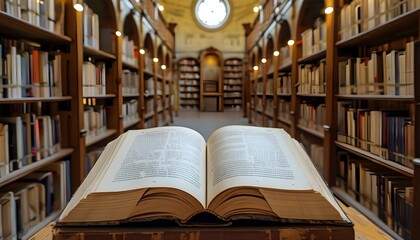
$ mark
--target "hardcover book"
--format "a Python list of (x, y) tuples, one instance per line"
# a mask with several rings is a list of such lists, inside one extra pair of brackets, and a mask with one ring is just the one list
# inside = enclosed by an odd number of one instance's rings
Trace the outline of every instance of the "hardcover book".
[(351, 226), (352, 224), (338, 204), (301, 145), (282, 129), (247, 126), (229, 126), (221, 128), (212, 133), (207, 142), (197, 131), (184, 127), (171, 126), (138, 130), (130, 130), (108, 144), (85, 180), (77, 190), (57, 222), (57, 226), (101, 225), (106, 224), (117, 225), (130, 222), (150, 222), (156, 220), (172, 220), (182, 225), (189, 225), (199, 216), (209, 216), (227, 224), (240, 220), (270, 221), (280, 223), (324, 223)]

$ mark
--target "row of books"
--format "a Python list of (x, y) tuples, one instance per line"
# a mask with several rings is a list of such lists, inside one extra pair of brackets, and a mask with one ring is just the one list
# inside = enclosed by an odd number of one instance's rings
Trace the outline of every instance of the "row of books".
[(88, 61), (84, 61), (82, 71), (83, 96), (91, 96), (106, 95), (106, 64), (103, 62), (99, 62), (95, 63)]
[(192, 80), (180, 79), (179, 82), (180, 85), (196, 86), (200, 86), (198, 85), (200, 84), (198, 80)]
[(154, 109), (154, 99), (152, 98), (148, 99), (145, 102), (145, 114), (148, 115), (153, 113)]
[(123, 69), (122, 80), (122, 91), (123, 95), (126, 94), (138, 94), (139, 92), (139, 77), (137, 72), (134, 72), (127, 69)]
[(309, 102), (302, 102), (299, 107), (300, 107), (299, 112), (299, 117), (298, 124), (301, 126), (307, 127), (315, 130), (321, 132), (323, 128), (322, 127), (325, 122), (325, 111), (326, 107), (325, 104), (321, 104), (315, 105), (313, 103)]
[(85, 3), (84, 2), (83, 15), (83, 37), (84, 45), (87, 46), (91, 47), (95, 49), (100, 49), (99, 38), (100, 40), (100, 23), (98, 14), (97, 14)]
[(182, 79), (187, 79), (185, 80), (192, 79), (199, 79), (200, 77), (201, 76), (197, 73), (183, 72), (184, 73), (180, 73), (179, 78)]
[(0, 117), (0, 178), (6, 176), (7, 174), (30, 164), (41, 160), (56, 153), (60, 148), (60, 120), (59, 115), (55, 116), (43, 115), (37, 115), (30, 113), (25, 113), (18, 116)]
[(153, 58), (154, 57), (149, 54), (151, 53), (146, 52), (144, 59), (144, 69), (146, 72), (153, 73), (154, 65)]
[(297, 92), (303, 94), (316, 94), (325, 93), (326, 88), (325, 83), (326, 85), (326, 63), (325, 59), (320, 61), (318, 65), (312, 64), (303, 64), (299, 65), (298, 76), (298, 83), (299, 83)]
[(339, 94), (367, 94), (390, 95), (413, 95), (414, 93), (414, 42), (407, 42), (405, 50), (397, 51), (393, 50), (389, 52), (372, 52), (370, 58), (357, 58), (339, 62), (339, 81), (340, 85), (339, 90)]
[(318, 52), (326, 49), (326, 26), (325, 21), (320, 18), (317, 18), (314, 24), (314, 28), (309, 28), (304, 31), (301, 33), (302, 37), (302, 56), (308, 56)]
[(144, 83), (145, 95), (146, 96), (152, 96), (154, 93), (154, 81), (153, 77), (149, 77), (151, 78), (146, 79)]
[(195, 65), (196, 66), (186, 65), (182, 65), (179, 67), (179, 71), (182, 72), (199, 72), (199, 66)]
[(277, 89), (277, 93), (291, 93), (291, 88), (292, 76), (290, 72), (289, 73), (281, 74), (278, 77), (278, 85), (277, 83), (278, 88)]
[(280, 48), (280, 56), (279, 66), (284, 66), (290, 64), (291, 64), (291, 47), (288, 45), (287, 45)]
[(349, 157), (347, 153), (339, 152), (339, 176), (338, 183), (341, 189), (345, 191), (354, 199), (359, 202), (365, 207), (371, 211), (393, 230), (405, 239), (410, 239), (411, 219), (413, 212), (413, 194), (412, 179), (404, 176), (399, 175), (365, 160), (353, 159)]
[(239, 98), (242, 96), (241, 92), (226, 92), (222, 95), (226, 98), (230, 98), (234, 97)]
[(236, 91), (241, 92), (242, 88), (240, 85), (232, 85), (234, 86), (228, 85), (224, 85), (223, 88), (225, 91)]
[(224, 71), (236, 71), (241, 72), (242, 70), (242, 66), (231, 66), (227, 65), (229, 66), (224, 66)]
[(291, 107), (291, 102), (283, 99), (279, 99), (278, 105), (278, 118), (283, 120), (289, 122), (291, 121), (291, 117), (290, 113)]
[(22, 42), (9, 40), (5, 40), (2, 45), (0, 41), (0, 98), (44, 97), (59, 96), (62, 96), (61, 77), (61, 55), (59, 54), (51, 55), (47, 52), (36, 49)]
[(138, 50), (138, 46), (136, 46), (133, 40), (130, 40), (128, 36), (124, 36), (122, 43), (122, 61), (126, 63), (129, 63), (136, 66), (138, 65), (138, 58), (139, 54)]
[(19, 180), (0, 189), (0, 217), (2, 223), (0, 226), (0, 239), (24, 239), (27, 233), (38, 224), (53, 213), (64, 209), (71, 196), (70, 181), (70, 161), (60, 161), (51, 164), (38, 171), (28, 174)]
[(180, 86), (181, 92), (199, 92), (199, 87), (195, 86), (187, 86), (185, 83), (184, 85)]
[(398, 110), (376, 110), (355, 108), (344, 103), (338, 108), (344, 108), (339, 110), (338, 130), (340, 135), (338, 140), (360, 148), (364, 150), (388, 160), (394, 161), (410, 168), (413, 168), (412, 160), (414, 155), (414, 125), (412, 120), (409, 116), (408, 111)]
[(86, 165), (85, 167), (86, 171), (86, 175), (88, 174), (98, 159), (102, 153), (104, 149), (104, 147), (100, 147), (86, 153), (85, 160)]
[(224, 74), (224, 78), (242, 78), (242, 73), (241, 73), (225, 72)]
[(139, 119), (138, 105), (138, 101), (136, 99), (132, 99), (129, 101), (124, 102), (122, 106), (123, 124), (124, 126), (134, 121)]
[(199, 97), (199, 93), (193, 93), (185, 92), (181, 92), (180, 94), (180, 98), (196, 98), (198, 99)]
[(238, 59), (229, 59), (225, 61), (225, 65), (238, 65), (242, 63), (242, 61)]
[[(0, 10), (4, 11), (9, 14), (15, 17), (23, 20), (29, 22), (29, 23), (46, 29), (52, 32), (60, 32), (56, 27), (56, 14), (55, 12), (56, 4), (54, 0), (45, 0), (41, 1), (37, 0), (5, 0), (4, 10), (1, 6)], [(63, 3), (60, 2), (60, 8), (64, 8)]]
[(312, 143), (309, 146), (309, 152), (308, 150), (311, 159), (315, 167), (316, 167), (318, 171), (322, 176), (324, 164), (324, 148), (322, 144)]
[(242, 79), (226, 79), (225, 77), (224, 82), (224, 84), (227, 85), (241, 85), (242, 83)]
[(413, 10), (420, 6), (420, 2), (417, 0), (352, 0), (349, 4), (345, 4), (342, 8), (340, 14), (340, 21), (339, 25), (340, 29), (339, 35), (341, 40), (349, 39), (353, 36), (365, 31), (367, 31), (385, 23), (390, 20), (406, 12)]
[(103, 134), (107, 128), (107, 114), (104, 105), (97, 105), (93, 103), (91, 105), (87, 104), (84, 105), (84, 128), (86, 131), (86, 138), (89, 139), (99, 135)]

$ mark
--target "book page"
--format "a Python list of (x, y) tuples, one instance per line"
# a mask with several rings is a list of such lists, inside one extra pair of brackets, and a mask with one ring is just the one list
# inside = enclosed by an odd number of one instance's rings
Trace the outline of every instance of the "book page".
[(282, 129), (247, 126), (228, 126), (216, 130), (209, 138), (207, 146), (207, 155), (208, 159), (207, 164), (207, 205), (219, 193), (229, 188), (243, 186), (248, 186), (290, 190), (308, 190), (312, 189), (305, 177), (302, 173), (293, 153), (289, 148), (296, 147), (285, 139), (292, 138)]
[(205, 158), (206, 148), (204, 138), (197, 132), (189, 128), (173, 127), (163, 127), (140, 130), (136, 130), (128, 131), (120, 148), (111, 160), (112, 162), (103, 176), (96, 189), (95, 192), (99, 192), (122, 191), (135, 189), (156, 187), (175, 188), (182, 190), (190, 194), (196, 198), (205, 206)]

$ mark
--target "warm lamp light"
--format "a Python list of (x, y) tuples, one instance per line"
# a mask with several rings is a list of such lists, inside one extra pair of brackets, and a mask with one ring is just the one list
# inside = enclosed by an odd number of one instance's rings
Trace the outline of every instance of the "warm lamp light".
[(83, 10), (83, 5), (78, 3), (74, 4), (74, 9), (77, 11), (82, 12)]
[(260, 7), (256, 6), (253, 8), (253, 12), (256, 13), (259, 11), (259, 8)]
[(333, 7), (327, 7), (326, 9), (325, 7), (324, 13), (327, 14), (331, 14), (333, 11), (334, 10)]
[(115, 32), (116, 36), (120, 37), (122, 34), (120, 31), (117, 31)]
[(139, 53), (143, 55), (144, 53), (145, 55), (145, 50), (143, 49), (141, 49), (140, 48)]
[(164, 11), (164, 6), (163, 5), (159, 5), (158, 8), (160, 11)]
[(253, 70), (257, 71), (258, 70), (258, 66), (254, 66), (253, 69)]
[(279, 50), (278, 52), (277, 50), (273, 52), (273, 55), (277, 57), (278, 55), (279, 57), (280, 52), (279, 54)]
[(267, 59), (266, 58), (262, 58), (261, 61), (262, 63), (266, 63), (267, 61)]
[(287, 44), (290, 46), (294, 45), (295, 41), (291, 39), (292, 40), (288, 40)]
[(161, 65), (161, 69), (164, 70), (166, 69), (166, 65)]
[(154, 59), (153, 57), (153, 62), (157, 63), (159, 60), (156, 56)]

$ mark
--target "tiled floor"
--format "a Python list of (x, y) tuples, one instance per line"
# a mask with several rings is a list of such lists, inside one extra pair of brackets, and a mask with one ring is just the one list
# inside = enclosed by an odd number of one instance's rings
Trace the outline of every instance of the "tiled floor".
[(188, 127), (197, 131), (202, 134), (202, 135), (206, 140), (212, 132), (221, 127), (229, 125), (248, 125), (248, 119), (242, 117), (243, 115), (242, 110), (226, 110), (223, 112), (202, 112), (195, 110), (180, 110), (177, 117), (174, 117), (174, 121), (172, 126), (183, 126)]

